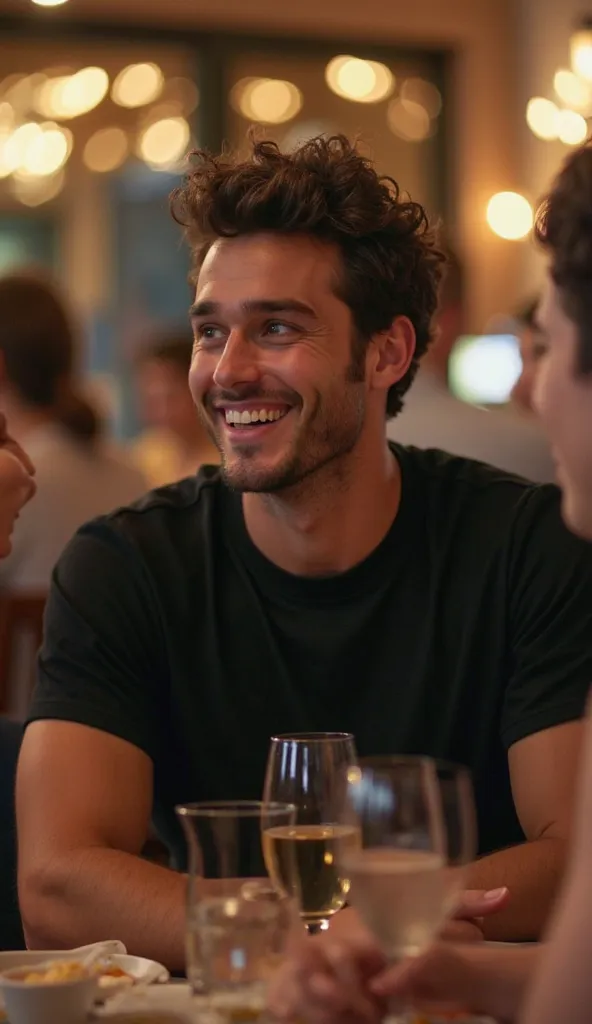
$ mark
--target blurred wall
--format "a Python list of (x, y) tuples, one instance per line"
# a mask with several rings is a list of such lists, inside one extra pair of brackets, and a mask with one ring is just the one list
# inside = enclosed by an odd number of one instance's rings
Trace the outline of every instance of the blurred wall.
[[(390, 0), (324, 0), (226, 0), (125, 0), (76, 0), (76, 17), (158, 23), (196, 28), (203, 27), (271, 33), (276, 32), (372, 39), (449, 49), (455, 54), (450, 125), (453, 141), (450, 174), (454, 216), (457, 227), (454, 241), (468, 269), (468, 328), (479, 329), (491, 315), (508, 308), (521, 294), (520, 276), (524, 247), (495, 238), (487, 227), (483, 214), (489, 196), (498, 190), (523, 187), (519, 148), (520, 114), (515, 101), (517, 62), (514, 0)], [(56, 20), (72, 11), (74, 3), (51, 11)], [(553, 0), (535, 0), (550, 6)]]

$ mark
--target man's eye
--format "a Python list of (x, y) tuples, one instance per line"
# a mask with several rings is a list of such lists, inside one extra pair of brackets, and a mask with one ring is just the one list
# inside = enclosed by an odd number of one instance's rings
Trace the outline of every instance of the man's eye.
[(206, 324), (197, 326), (196, 335), (198, 339), (209, 340), (217, 340), (224, 337), (224, 332), (222, 328), (216, 325)]
[(265, 333), (267, 333), (276, 336), (286, 336), (294, 330), (291, 326), (280, 321), (270, 321), (265, 326)]

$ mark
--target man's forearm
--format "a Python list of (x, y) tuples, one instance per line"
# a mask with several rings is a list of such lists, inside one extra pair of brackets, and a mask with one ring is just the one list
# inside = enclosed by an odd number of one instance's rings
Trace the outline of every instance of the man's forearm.
[(184, 876), (130, 854), (106, 848), (86, 848), (64, 854), (59, 863), (52, 862), (40, 878), (23, 881), (20, 895), (27, 942), (35, 948), (69, 948), (108, 938), (121, 940), (131, 953), (157, 960), (174, 972), (185, 968), (185, 903), (186, 881)]
[(471, 888), (489, 890), (504, 886), (508, 888), (511, 897), (507, 908), (484, 920), (484, 932), (487, 939), (506, 941), (531, 941), (539, 939), (545, 926), (564, 871), (566, 852), (566, 842), (558, 838), (544, 837), (496, 853), (483, 858), (470, 867), (467, 885)]

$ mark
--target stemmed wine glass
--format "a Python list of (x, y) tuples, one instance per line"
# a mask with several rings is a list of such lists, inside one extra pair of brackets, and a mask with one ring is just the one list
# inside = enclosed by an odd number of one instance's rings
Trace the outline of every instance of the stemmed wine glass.
[(310, 934), (328, 927), (329, 918), (342, 908), (348, 899), (349, 883), (341, 868), (348, 851), (357, 847), (359, 840), (359, 830), (356, 824), (335, 819), (335, 789), (345, 770), (354, 766), (357, 759), (353, 736), (348, 733), (304, 733), (272, 737), (266, 774), (263, 798), (265, 802), (277, 801), (288, 802), (296, 806), (295, 824), (273, 827), (264, 831), (263, 846), (267, 870), (277, 888), (286, 888), (296, 873), (302, 920)]
[(454, 908), (464, 882), (465, 867), (476, 856), (476, 827), (472, 786), (468, 771), (462, 767), (425, 758), (364, 759), (344, 772), (335, 817), (343, 826), (358, 830), (360, 842), (340, 851), (341, 871), (350, 881), (349, 899), (375, 937), (389, 961), (397, 962), (406, 957), (419, 955), (434, 939)]

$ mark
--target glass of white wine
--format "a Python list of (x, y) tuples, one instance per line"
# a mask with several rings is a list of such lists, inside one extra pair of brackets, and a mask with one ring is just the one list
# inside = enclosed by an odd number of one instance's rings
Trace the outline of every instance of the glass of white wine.
[(342, 908), (348, 900), (349, 879), (342, 869), (348, 850), (356, 848), (359, 842), (359, 830), (356, 824), (337, 821), (334, 816), (336, 805), (336, 789), (345, 769), (356, 764), (357, 758), (353, 735), (346, 733), (304, 733), (272, 737), (264, 788), (264, 802), (283, 801), (296, 805), (296, 820), (294, 824), (273, 826), (265, 830), (263, 840), (264, 855), (268, 872), (277, 888), (290, 887), (292, 878), (296, 875), (302, 920), (310, 934), (328, 928), (329, 918)]
[(342, 871), (350, 880), (349, 899), (391, 962), (418, 955), (430, 944), (453, 911), (464, 882), (466, 865), (476, 856), (476, 830), (473, 794), (469, 773), (464, 767), (425, 758), (402, 758), (365, 759), (345, 772), (336, 818), (345, 826), (357, 828), (360, 838), (359, 845), (342, 851)]

